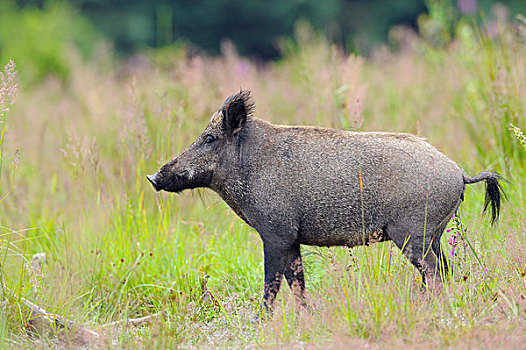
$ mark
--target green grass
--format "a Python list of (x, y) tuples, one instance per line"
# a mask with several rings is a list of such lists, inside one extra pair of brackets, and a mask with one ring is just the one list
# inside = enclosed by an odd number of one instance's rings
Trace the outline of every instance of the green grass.
[[(188, 61), (178, 52), (170, 65), (123, 68), (102, 57), (96, 62), (71, 62), (71, 78), (65, 85), (52, 79), (30, 90), (23, 87), (6, 119), (0, 197), (0, 233), (1, 273), (0, 344), (2, 348), (52, 347), (65, 341), (52, 334), (28, 335), (26, 328), (27, 316), (20, 298), (26, 298), (54, 313), (79, 321), (103, 334), (102, 348), (118, 348), (286, 346), (395, 348), (400, 347), (519, 347), (525, 344), (526, 294), (525, 152), (509, 123), (524, 131), (526, 99), (526, 48), (505, 26), (500, 37), (490, 41), (485, 34), (465, 27), (453, 46), (438, 50), (416, 41), (413, 50), (397, 52), (376, 60), (345, 56), (324, 41), (305, 32), (297, 46), (290, 47), (284, 60), (260, 68), (229, 51), (219, 58), (196, 57)], [(423, 136), (471, 174), (492, 167), (513, 183), (504, 187), (508, 195), (498, 226), (492, 227), (481, 216), (484, 192), (483, 184), (468, 186), (461, 214), (467, 238), (458, 242), (455, 271), (439, 296), (422, 292), (419, 274), (391, 242), (355, 248), (351, 257), (347, 249), (303, 247), (310, 311), (295, 314), (289, 287), (282, 286), (273, 320), (262, 323), (254, 322), (263, 293), (263, 248), (257, 233), (242, 222), (213, 192), (202, 190), (177, 195), (154, 192), (145, 177), (192, 142), (227, 95), (241, 87), (252, 90), (257, 103), (256, 116), (278, 123), (410, 132)], [(110, 322), (159, 312), (164, 314), (150, 325), (137, 328), (100, 327)], [(29, 267), (33, 253), (47, 253), (42, 278)], [(445, 246), (450, 234), (443, 234)]]

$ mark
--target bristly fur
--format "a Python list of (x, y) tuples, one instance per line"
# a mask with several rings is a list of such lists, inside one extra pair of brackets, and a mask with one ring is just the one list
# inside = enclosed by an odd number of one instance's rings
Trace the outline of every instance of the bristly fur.
[(491, 225), (495, 224), (498, 219), (500, 213), (501, 201), (506, 199), (507, 197), (499, 181), (500, 180), (509, 182), (497, 173), (489, 171), (484, 171), (479, 174), (472, 177), (464, 176), (464, 182), (467, 184), (475, 183), (481, 181), (486, 181), (486, 189), (484, 207), (483, 212), (486, 212), (487, 208), (491, 205)]
[(255, 108), (255, 104), (252, 98), (250, 91), (241, 89), (238, 93), (230, 95), (222, 104), (221, 109), (224, 111), (228, 110), (230, 107), (236, 104), (241, 104), (244, 108), (245, 115), (248, 117), (252, 117), (254, 113)]

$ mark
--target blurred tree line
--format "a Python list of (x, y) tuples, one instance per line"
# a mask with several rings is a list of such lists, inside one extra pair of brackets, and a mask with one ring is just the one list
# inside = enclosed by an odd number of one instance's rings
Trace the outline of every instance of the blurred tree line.
[[(366, 51), (379, 42), (386, 40), (389, 29), (396, 24), (405, 24), (416, 28), (419, 15), (428, 12), (431, 7), (443, 8), (447, 20), (451, 20), (460, 15), (456, 5), (475, 4), (477, 11), (488, 11), (494, 0), (322, 0), (118, 0), (69, 0), (69, 3), (90, 21), (98, 31), (112, 39), (117, 50), (124, 53), (131, 53), (146, 46), (153, 47), (162, 47), (178, 41), (183, 41), (214, 54), (219, 53), (221, 40), (230, 39), (236, 46), (241, 54), (264, 59), (275, 58), (280, 54), (276, 38), (293, 35), (295, 23), (300, 19), (306, 20), (317, 30), (324, 32), (331, 40), (344, 46), (347, 51)], [(521, 11), (526, 13), (526, 0), (503, 0), (513, 13)], [(16, 0), (19, 8), (34, 6), (42, 9), (49, 0)]]
[[(3, 63), (12, 58), (16, 60), (24, 74), (37, 81), (50, 72), (64, 79), (68, 74), (68, 47), (75, 46), (84, 58), (92, 55), (96, 43), (105, 38), (112, 42), (118, 54), (128, 56), (146, 48), (175, 47), (181, 45), (212, 54), (220, 53), (221, 42), (226, 39), (232, 41), (241, 55), (264, 60), (277, 58), (280, 54), (279, 38), (293, 38), (295, 25), (300, 20), (308, 21), (315, 31), (325, 34), (329, 40), (342, 46), (348, 52), (367, 54), (374, 46), (387, 41), (389, 30), (394, 25), (401, 24), (414, 28), (433, 45), (447, 45), (453, 35), (455, 23), (461, 18), (481, 19), (480, 14), (489, 14), (496, 0), (252, 0), (0, 0), (0, 59)], [(502, 0), (511, 15), (526, 12), (526, 0)]]

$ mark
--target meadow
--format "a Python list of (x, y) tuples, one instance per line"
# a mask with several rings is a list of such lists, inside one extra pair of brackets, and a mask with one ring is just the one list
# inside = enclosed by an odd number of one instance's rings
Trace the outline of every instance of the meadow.
[[(283, 59), (262, 65), (238, 56), (232, 46), (225, 43), (221, 57), (194, 56), (182, 49), (147, 52), (125, 63), (114, 60), (110, 50), (102, 45), (94, 59), (85, 61), (70, 52), (70, 75), (66, 81), (50, 77), (42, 83), (24, 86), (21, 80), (13, 105), (2, 116), (2, 155), (0, 189), (0, 349), (78, 347), (67, 331), (36, 333), (28, 329), (28, 313), (22, 298), (99, 332), (101, 348), (242, 348), (246, 347), (335, 348), (524, 348), (526, 343), (526, 143), (522, 132), (526, 126), (526, 24), (502, 24), (493, 32), (467, 25), (458, 27), (455, 40), (446, 47), (434, 48), (414, 35), (401, 41), (397, 50), (380, 50), (370, 58), (346, 54), (306, 29), (299, 30), (296, 40), (282, 42)], [(193, 142), (226, 97), (241, 88), (251, 90), (256, 103), (256, 116), (280, 124), (320, 125), (351, 130), (409, 132), (424, 137), (471, 174), (492, 168), (511, 182), (503, 186), (508, 198), (496, 227), (481, 215), (484, 202), (484, 184), (469, 185), (458, 218), (441, 238), (456, 268), (439, 295), (422, 292), (420, 275), (390, 241), (355, 249), (303, 247), (309, 311), (296, 313), (288, 286), (282, 287), (273, 319), (254, 323), (263, 293), (263, 252), (258, 234), (234, 214), (211, 190), (188, 191), (179, 195), (155, 192), (145, 178)], [(160, 314), (142, 326), (107, 325), (116, 320)], [(45, 252), (46, 260), (41, 269), (33, 268), (32, 256)]]

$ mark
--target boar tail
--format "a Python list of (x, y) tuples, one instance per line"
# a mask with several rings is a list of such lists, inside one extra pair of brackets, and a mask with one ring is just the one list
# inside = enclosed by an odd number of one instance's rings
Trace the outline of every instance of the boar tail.
[(491, 206), (491, 224), (493, 225), (498, 219), (500, 211), (501, 204), (501, 200), (505, 200), (507, 198), (505, 193), (499, 180), (509, 182), (497, 173), (489, 171), (484, 171), (472, 177), (470, 177), (464, 174), (464, 184), (470, 184), (482, 181), (486, 181), (486, 189), (484, 207), (483, 212), (486, 212), (488, 206)]

